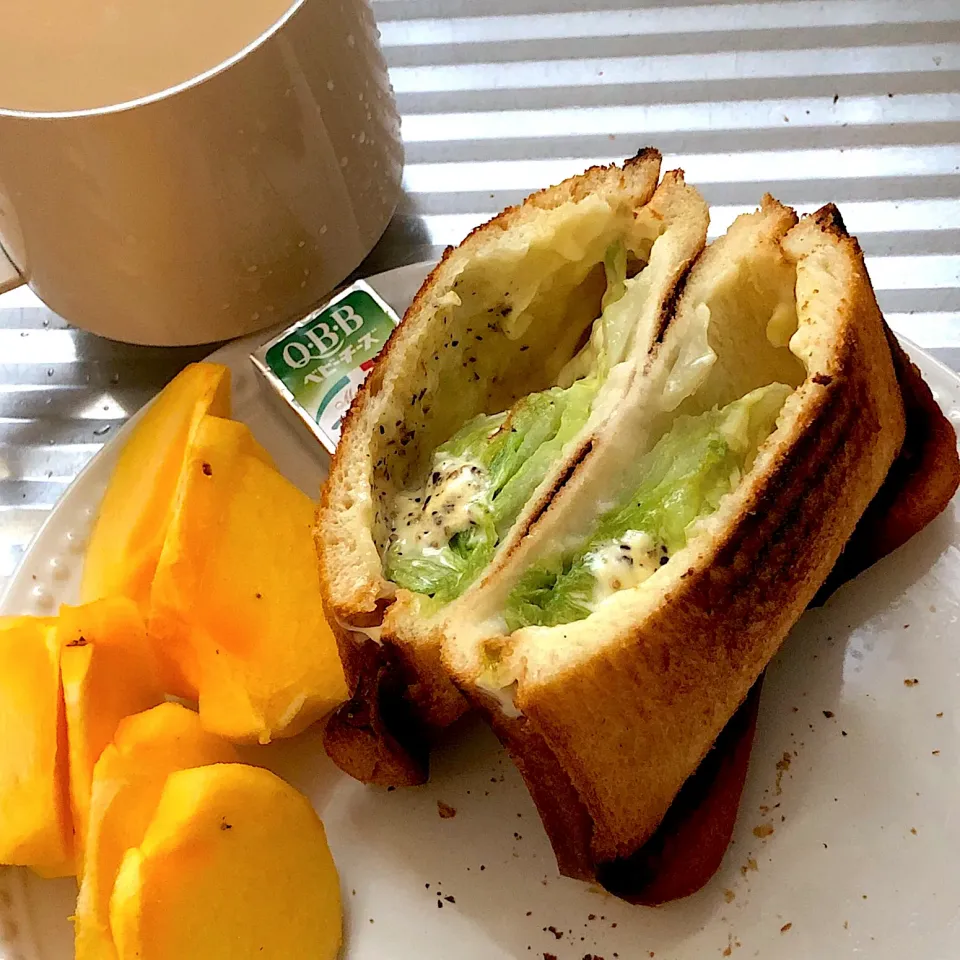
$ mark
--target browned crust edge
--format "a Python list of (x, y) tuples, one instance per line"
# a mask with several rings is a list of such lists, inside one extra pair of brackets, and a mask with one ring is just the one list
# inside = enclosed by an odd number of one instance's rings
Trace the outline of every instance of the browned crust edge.
[(947, 506), (960, 486), (960, 460), (954, 428), (935, 400), (919, 369), (909, 358), (892, 332), (885, 328), (904, 402), (907, 426), (904, 443), (881, 488), (866, 510), (833, 570), (813, 602), (813, 606), (822, 604), (836, 589), (903, 544), (940, 514)]
[(405, 696), (405, 670), (395, 660), (391, 648), (368, 639), (360, 645), (353, 645), (350, 652), (355, 679), (353, 696), (328, 718), (324, 731), (324, 746), (327, 753), (344, 772), (363, 783), (382, 786), (415, 786), (425, 783), (428, 777), (429, 737), (414, 715)]

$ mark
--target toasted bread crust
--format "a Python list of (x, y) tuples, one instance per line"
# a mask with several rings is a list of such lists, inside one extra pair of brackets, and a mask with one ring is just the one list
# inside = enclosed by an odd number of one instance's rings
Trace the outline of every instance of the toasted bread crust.
[(942, 512), (960, 487), (960, 457), (955, 430), (940, 408), (916, 365), (910, 360), (892, 332), (887, 328), (887, 334), (904, 402), (906, 418), (906, 435), (904, 445), (877, 495), (868, 507), (830, 575), (813, 602), (821, 603), (842, 584), (856, 576), (877, 560), (897, 549)]
[(329, 717), (324, 730), (324, 745), (327, 752), (344, 771), (361, 782), (383, 786), (414, 786), (426, 782), (428, 771), (428, 739), (404, 697), (404, 669), (391, 660), (392, 652), (389, 647), (368, 640), (361, 645), (352, 645), (350, 650), (355, 679), (353, 696)]
[(726, 725), (702, 762), (684, 784), (655, 832), (645, 844), (629, 857), (600, 864), (596, 871), (598, 882), (616, 896), (635, 904), (658, 905), (690, 895), (700, 889), (716, 872), (731, 840), (736, 821), (755, 732), (762, 688), (762, 676), (753, 686), (744, 702)]
[(627, 854), (602, 860), (593, 851), (594, 822), (580, 794), (546, 740), (526, 717), (512, 719), (482, 703), (478, 705), (523, 777), (549, 837), (560, 873), (574, 879), (599, 883), (612, 893), (635, 904), (656, 905), (689, 895), (699, 889), (713, 876), (724, 856), (734, 828), (752, 746), (762, 686), (761, 677), (723, 729), (705, 757), (681, 788), (655, 832), (642, 844)]

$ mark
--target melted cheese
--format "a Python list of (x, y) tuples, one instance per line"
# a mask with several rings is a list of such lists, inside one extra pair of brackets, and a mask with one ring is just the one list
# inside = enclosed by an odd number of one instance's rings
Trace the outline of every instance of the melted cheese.
[(666, 379), (661, 400), (661, 408), (668, 412), (675, 410), (686, 398), (693, 395), (706, 380), (717, 360), (717, 355), (709, 343), (708, 335), (711, 319), (710, 307), (705, 303), (699, 303), (696, 308), (691, 322), (677, 357)]

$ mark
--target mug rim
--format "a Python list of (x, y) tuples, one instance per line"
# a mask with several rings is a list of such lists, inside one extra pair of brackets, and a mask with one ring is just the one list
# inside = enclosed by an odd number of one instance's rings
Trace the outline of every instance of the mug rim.
[(70, 110), (21, 110), (0, 106), (0, 118), (10, 118), (47, 120), (84, 118), (117, 114), (172, 98), (203, 83), (228, 69), (263, 45), (282, 29), (307, 0), (292, 0), (285, 12), (261, 33), (235, 53), (204, 71), (176, 84), (137, 98), (103, 106)]

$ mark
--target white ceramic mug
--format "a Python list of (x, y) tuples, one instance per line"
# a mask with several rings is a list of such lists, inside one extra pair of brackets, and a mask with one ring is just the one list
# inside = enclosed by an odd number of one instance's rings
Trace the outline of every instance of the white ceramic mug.
[[(77, 62), (75, 76), (91, 78), (88, 84), (71, 85), (66, 75), (57, 89), (0, 84), (0, 243), (10, 263), (0, 260), (0, 289), (26, 282), (55, 311), (82, 328), (123, 341), (163, 345), (204, 343), (240, 335), (305, 313), (351, 271), (373, 247), (389, 220), (398, 199), (403, 160), (398, 117), (368, 0), (272, 0), (247, 0), (257, 33), (237, 49), (218, 49), (241, 40), (221, 31), (213, 7), (230, 8), (228, 0), (204, 0), (212, 14), (191, 33), (191, 1), (127, 0), (128, 6), (162, 10), (165, 21), (146, 25), (154, 32), (171, 30), (139, 59), (146, 68), (172, 50), (175, 62), (167, 72), (137, 69), (131, 57), (106, 64), (104, 77), (88, 63)], [(49, 29), (63, 0), (37, 0), (20, 6), (20, 34)], [(139, 94), (120, 103), (98, 103), (113, 89)], [(150, 88), (179, 69), (189, 74), (163, 90)], [(118, 6), (102, 0), (86, 0), (87, 10), (102, 13)], [(44, 8), (50, 20), (34, 24), (30, 10)], [(46, 51), (51, 33), (38, 32), (33, 41)], [(218, 60), (193, 74), (211, 54)], [(105, 40), (92, 28), (91, 43)], [(272, 21), (256, 24), (266, 11)]]

